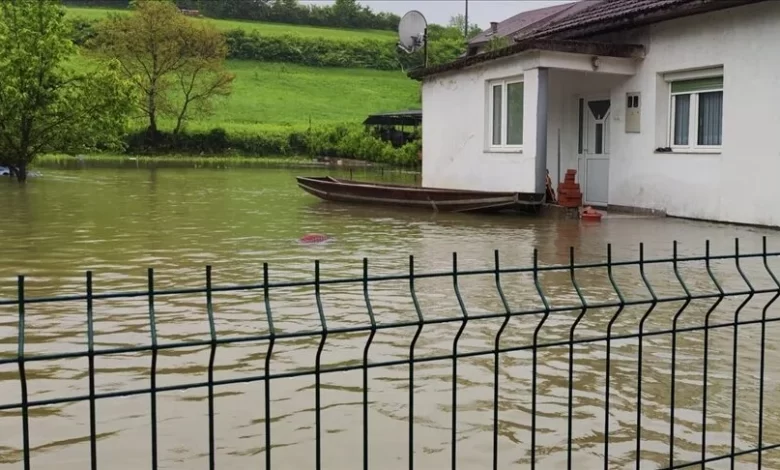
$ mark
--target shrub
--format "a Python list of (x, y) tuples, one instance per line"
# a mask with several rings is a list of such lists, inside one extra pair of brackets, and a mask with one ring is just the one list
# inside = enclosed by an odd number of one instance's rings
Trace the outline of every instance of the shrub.
[(340, 125), (331, 127), (314, 128), (309, 131), (292, 130), (288, 131), (265, 131), (261, 133), (232, 133), (220, 128), (213, 129), (207, 132), (187, 132), (176, 135), (162, 132), (153, 147), (148, 144), (146, 131), (140, 130), (131, 133), (125, 138), (126, 152), (134, 154), (167, 153), (213, 155), (231, 154), (255, 157), (287, 157), (302, 156), (343, 158), (367, 161), (377, 163), (413, 167), (418, 165), (418, 153), (421, 147), (420, 139), (395, 149), (392, 144), (376, 137), (359, 125)]

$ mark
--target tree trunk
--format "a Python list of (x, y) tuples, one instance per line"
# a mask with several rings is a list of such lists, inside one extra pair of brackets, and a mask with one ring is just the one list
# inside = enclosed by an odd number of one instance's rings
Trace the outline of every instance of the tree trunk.
[(27, 164), (23, 163), (15, 167), (13, 165), (11, 168), (12, 177), (15, 172), (18, 183), (26, 183), (28, 174), (27, 171)]

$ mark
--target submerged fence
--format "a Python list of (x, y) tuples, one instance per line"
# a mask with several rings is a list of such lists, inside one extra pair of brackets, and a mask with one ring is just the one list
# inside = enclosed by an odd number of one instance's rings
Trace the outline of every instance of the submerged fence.
[[(738, 240), (731, 255), (711, 255), (708, 241), (704, 256), (679, 256), (676, 242), (672, 258), (646, 259), (641, 244), (637, 261), (614, 261), (609, 246), (605, 262), (577, 264), (571, 248), (568, 263), (542, 266), (535, 251), (532, 267), (502, 267), (497, 251), (492, 269), (460, 270), (456, 253), (449, 272), (418, 273), (410, 256), (408, 274), (370, 276), (368, 260), (363, 261), (361, 277), (323, 279), (319, 262), (315, 262), (313, 280), (274, 282), (264, 264), (262, 283), (237, 286), (214, 286), (211, 267), (205, 271), (205, 286), (170, 290), (155, 289), (155, 273), (150, 268), (145, 291), (95, 293), (92, 272), (87, 272), (84, 295), (28, 298), (24, 276), (18, 278), (18, 299), (0, 301), (0, 308), (16, 311), (16, 320), (15, 354), (0, 356), (0, 367), (16, 367), (16, 378), (1, 381), (15, 384), (18, 400), (0, 392), (0, 424), (10, 432), (0, 444), (0, 462), (34, 468), (34, 430), (35, 409), (88, 402), (88, 430), (81, 468), (118, 467), (120, 461), (99, 464), (100, 433), (98, 404), (110, 398), (148, 396), (150, 468), (161, 467), (159, 427), (163, 393), (205, 389), (202, 428), (208, 447), (200, 455), (209, 469), (232, 466), (221, 461), (217, 420), (220, 388), (255, 382), (262, 384), (262, 401), (257, 394), (226, 426), (234, 430), (241, 414), (259, 413), (256, 450), (240, 456), (243, 467), (303, 468), (289, 460), (273, 457), (292, 443), (282, 429), (301, 416), (276, 409), (300, 390), (274, 390), (287, 380), (313, 376), (313, 403), (300, 404), (314, 425), (297, 429), (313, 438), (313, 468), (432, 468), (429, 455), (440, 453), (441, 463), (451, 468), (668, 468), (779, 468), (780, 405), (766, 398), (780, 387), (779, 356), (768, 330), (779, 318), (771, 315), (780, 285), (770, 265), (780, 254), (768, 251), (765, 237), (762, 252), (740, 253)], [(64, 304), (67, 311), (84, 319), (84, 346), (70, 352), (30, 353), (31, 317), (28, 311)], [(102, 346), (98, 340), (96, 303), (132, 299), (146, 303), (147, 344)], [(32, 364), (75, 359), (87, 359), (87, 393), (34, 398), (29, 385), (42, 376), (28, 371)], [(208, 323), (206, 338), (164, 342), (158, 333), (159, 304), (171, 296), (196, 297), (203, 308), (190, 314)], [(332, 417), (355, 434), (336, 464), (329, 457), (326, 393), (334, 393), (338, 373), (359, 372), (359, 384), (350, 391), (361, 399), (345, 404), (357, 410), (354, 417), (344, 410)], [(223, 336), (218, 333), (217, 296), (254, 295), (255, 322), (262, 323), (263, 333)], [(114, 391), (99, 390), (97, 358), (126, 354), (148, 355), (150, 370), (142, 375), (147, 385), (114, 384)], [(205, 380), (162, 385), (159, 358), (187, 348), (206, 348)], [(283, 289), (312, 289), (316, 328), (281, 328), (286, 312), (281, 306)], [(262, 372), (218, 380), (216, 358), (221, 349), (246, 343), (261, 349), (234, 364), (245, 366), (252, 360)], [(376, 312), (374, 285), (402, 282), (410, 306), (389, 319)], [(353, 286), (362, 297), (359, 312), (333, 320), (333, 310), (325, 308), (326, 288)], [(456, 310), (448, 315), (430, 315), (421, 304), (419, 284), (437, 280), (437, 296), (454, 295)], [(314, 358), (278, 361), (280, 344), (300, 339), (313, 342)], [(471, 278), (491, 280), (468, 292), (476, 296), (493, 296), (498, 308), (470, 307), (464, 285)], [(334, 340), (359, 357), (328, 364), (322, 357)], [(449, 331), (421, 344), (425, 330), (450, 325)], [(391, 396), (378, 390), (386, 383), (402, 383)], [(648, 278), (651, 269), (662, 271), (660, 287)], [(518, 295), (507, 294), (523, 281), (528, 285)], [(439, 400), (420, 403), (426, 393), (436, 394)], [(463, 340), (475, 324), (478, 339)], [(622, 287), (620, 271), (634, 274)], [(393, 378), (380, 371), (403, 367)], [(586, 295), (587, 285), (598, 285), (593, 295)], [(380, 428), (377, 434), (370, 433), (373, 420)], [(376, 339), (393, 332), (392, 341)], [(726, 287), (737, 280), (743, 287)]]

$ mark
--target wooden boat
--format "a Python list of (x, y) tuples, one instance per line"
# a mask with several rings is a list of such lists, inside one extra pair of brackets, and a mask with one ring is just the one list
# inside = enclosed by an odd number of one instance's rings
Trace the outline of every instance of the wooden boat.
[(298, 186), (307, 192), (324, 200), (341, 202), (423, 208), (445, 212), (508, 212), (535, 213), (539, 211), (544, 201), (544, 194), (508, 192), (494, 192), (418, 187), (405, 185), (355, 181), (339, 179), (327, 176), (323, 177), (299, 177), (297, 179)]

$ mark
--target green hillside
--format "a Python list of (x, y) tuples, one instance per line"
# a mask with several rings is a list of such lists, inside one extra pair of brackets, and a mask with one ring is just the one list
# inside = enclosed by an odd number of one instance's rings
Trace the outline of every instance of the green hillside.
[[(356, 30), (231, 20), (195, 19), (208, 22), (227, 35), (230, 49), (224, 67), (235, 75), (230, 96), (215, 99), (209, 115), (191, 115), (179, 135), (168, 134), (176, 127), (174, 119), (158, 116), (159, 130), (165, 135), (155, 146), (158, 153), (213, 155), (227, 153), (251, 156), (272, 156), (321, 155), (416, 165), (420, 143), (415, 143), (399, 148), (366, 133), (361, 123), (371, 113), (420, 108), (420, 83), (410, 79), (396, 64), (384, 70), (355, 64), (377, 59), (383, 53), (387, 62), (395, 61), (394, 33), (389, 31)], [(65, 7), (69, 19), (80, 18), (93, 23), (113, 13), (130, 14), (129, 10)], [(129, 152), (146, 151), (145, 132), (148, 121), (137, 117), (126, 139)], [(68, 65), (84, 70), (103, 65), (92, 58), (93, 51), (84, 41), (80, 53)], [(240, 31), (256, 33), (244, 37)]]
[[(230, 60), (226, 64), (228, 70), (236, 75), (231, 95), (216, 103), (212, 115), (194, 120), (187, 126), (189, 130), (204, 131), (219, 127), (230, 131), (249, 132), (275, 131), (285, 129), (301, 130), (308, 127), (310, 121), (313, 126), (347, 123), (359, 123), (370, 113), (419, 107), (419, 85), (401, 72), (381, 71), (366, 69), (316, 68), (285, 64)], [(96, 65), (91, 59), (83, 56), (71, 64), (77, 67), (92, 67)]]
[[(265, 23), (249, 21), (244, 21), (213, 19), (204, 18), (198, 21), (207, 21), (219, 29), (225, 31), (237, 29), (242, 29), (248, 32), (256, 32), (260, 34), (277, 36), (285, 34), (290, 34), (305, 37), (321, 37), (340, 40), (356, 40), (369, 39), (394, 41), (396, 36), (394, 32), (390, 31), (366, 30), (353, 30), (282, 24), (278, 23)], [(128, 10), (97, 8), (88, 8), (66, 7), (66, 15), (70, 18), (80, 17), (90, 20), (98, 20), (104, 18), (112, 13), (127, 14)]]

